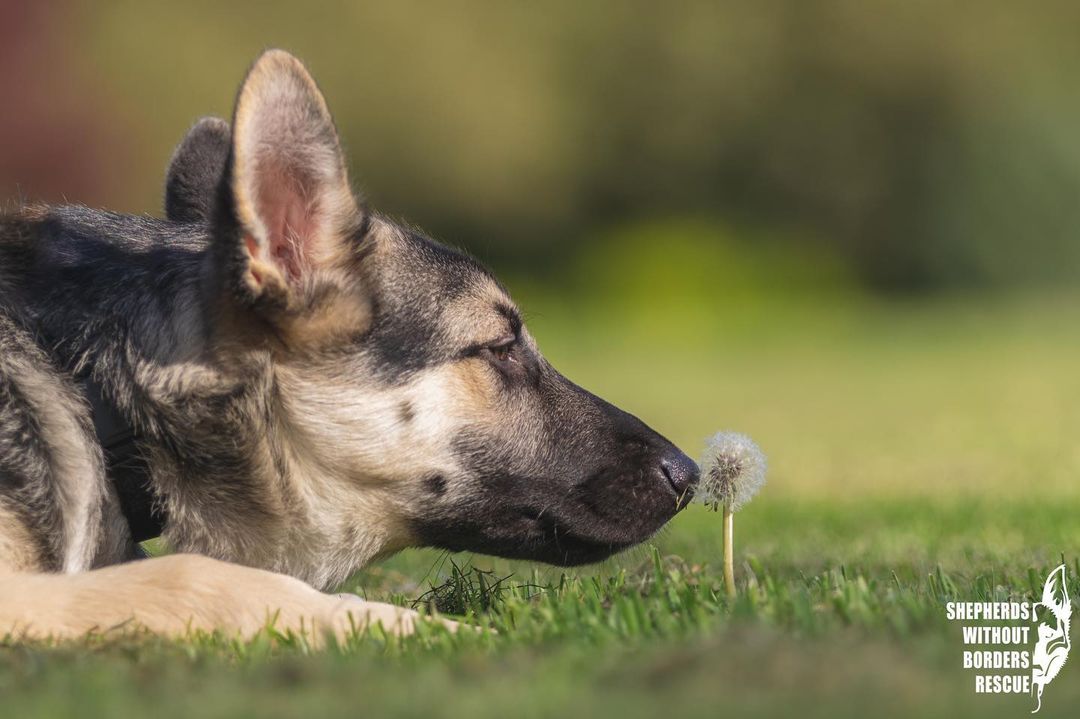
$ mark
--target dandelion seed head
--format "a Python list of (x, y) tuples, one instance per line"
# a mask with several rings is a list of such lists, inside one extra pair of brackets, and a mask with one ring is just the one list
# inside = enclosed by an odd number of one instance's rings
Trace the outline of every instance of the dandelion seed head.
[(734, 512), (749, 502), (765, 482), (766, 468), (766, 458), (760, 448), (747, 436), (733, 432), (720, 432), (708, 439), (700, 465), (700, 479), (695, 495), (702, 503), (715, 509), (726, 505)]

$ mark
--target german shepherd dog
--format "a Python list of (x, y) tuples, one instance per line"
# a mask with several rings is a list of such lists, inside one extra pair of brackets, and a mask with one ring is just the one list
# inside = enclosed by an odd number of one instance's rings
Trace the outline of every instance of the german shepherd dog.
[[(373, 560), (407, 547), (430, 546), (568, 565), (596, 562), (649, 537), (686, 504), (698, 476), (695, 463), (641, 421), (569, 382), (544, 360), (505, 289), (478, 263), (368, 209), (351, 190), (337, 133), (322, 95), (300, 60), (273, 49), (256, 60), (239, 91), (231, 126), (220, 120), (201, 120), (179, 146), (168, 172), (165, 221), (71, 206), (23, 206), (0, 216), (0, 636), (64, 638), (134, 626), (174, 637), (194, 628), (250, 637), (274, 617), (279, 630), (339, 634), (378, 622), (391, 632), (411, 632), (418, 615), (405, 609), (322, 592)], [(177, 554), (142, 560), (138, 541), (160, 534)]]

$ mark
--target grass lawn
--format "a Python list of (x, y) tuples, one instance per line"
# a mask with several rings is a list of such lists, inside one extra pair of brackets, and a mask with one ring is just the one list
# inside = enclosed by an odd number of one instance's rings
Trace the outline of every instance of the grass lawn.
[[(960, 626), (944, 619), (945, 600), (1037, 599), (1048, 571), (1065, 559), (1074, 605), (1080, 593), (1080, 442), (1080, 333), (1074, 299), (1046, 298), (995, 302), (954, 302), (906, 306), (843, 303), (844, 311), (793, 306), (745, 308), (737, 322), (714, 323), (706, 333), (687, 327), (610, 326), (603, 307), (579, 314), (551, 300), (530, 321), (553, 363), (578, 382), (637, 414), (692, 453), (714, 429), (736, 429), (752, 435), (770, 456), (769, 484), (735, 520), (739, 598), (729, 604), (722, 590), (720, 516), (692, 506), (649, 544), (596, 567), (575, 571), (425, 550), (407, 551), (352, 578), (346, 588), (373, 598), (426, 603), (498, 631), (450, 635), (435, 630), (404, 641), (369, 635), (338, 649), (313, 655), (299, 643), (265, 637), (247, 646), (208, 636), (177, 644), (141, 639), (58, 647), (8, 646), (0, 651), (0, 716), (477, 716), (986, 716), (1022, 716), (1034, 706), (1030, 697), (975, 695), (972, 672), (961, 668)], [(1080, 659), (1075, 658), (1045, 690), (1042, 716), (1073, 716), (1080, 697)], [(676, 347), (671, 336), (691, 338)]]

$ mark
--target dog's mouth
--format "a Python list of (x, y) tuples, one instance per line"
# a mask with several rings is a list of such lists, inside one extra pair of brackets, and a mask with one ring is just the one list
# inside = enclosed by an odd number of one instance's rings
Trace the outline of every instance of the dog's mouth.
[(572, 533), (567, 530), (549, 536), (532, 551), (525, 552), (519, 557), (513, 558), (527, 559), (560, 566), (576, 566), (597, 563), (609, 558), (637, 544), (643, 540), (627, 542), (596, 540)]
[(582, 527), (582, 522), (560, 518), (552, 512), (539, 511), (531, 507), (524, 507), (517, 510), (528, 528), (522, 538), (521, 546), (527, 552), (521, 558), (534, 560), (562, 566), (572, 566), (597, 562), (616, 554), (648, 538), (652, 532), (645, 536), (626, 536), (626, 528), (618, 525), (606, 526), (596, 521)]
[(573, 485), (559, 496), (544, 498), (522, 487), (536, 488), (537, 481), (499, 481), (504, 491), (477, 498), (456, 508), (446, 507), (430, 516), (417, 519), (414, 528), (424, 544), (454, 551), (473, 551), (507, 558), (536, 561), (563, 566), (573, 566), (599, 562), (648, 539), (688, 504), (693, 492), (693, 485), (679, 489), (664, 482), (640, 483), (641, 475), (608, 471), (592, 474), (588, 480)]
[(420, 533), (426, 544), (453, 551), (472, 551), (512, 559), (528, 560), (563, 566), (577, 566), (601, 561), (648, 538), (625, 538), (609, 532), (583, 532), (572, 524), (557, 519), (549, 513), (543, 516), (530, 507), (512, 512), (518, 516), (504, 518), (497, 527), (490, 524), (470, 521), (458, 521), (444, 525), (425, 524)]

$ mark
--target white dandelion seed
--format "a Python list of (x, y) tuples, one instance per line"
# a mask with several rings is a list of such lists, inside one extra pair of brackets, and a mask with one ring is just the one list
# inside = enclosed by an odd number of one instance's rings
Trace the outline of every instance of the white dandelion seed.
[(733, 548), (733, 514), (751, 500), (764, 484), (766, 472), (766, 459), (759, 447), (747, 436), (732, 432), (719, 432), (708, 440), (700, 466), (700, 477), (696, 495), (699, 500), (714, 510), (723, 507), (723, 555), (725, 587), (729, 598), (735, 598)]
[(697, 494), (700, 501), (715, 510), (723, 506), (735, 513), (751, 500), (765, 483), (766, 459), (760, 448), (746, 435), (733, 432), (720, 432), (708, 439), (700, 467), (700, 477)]

